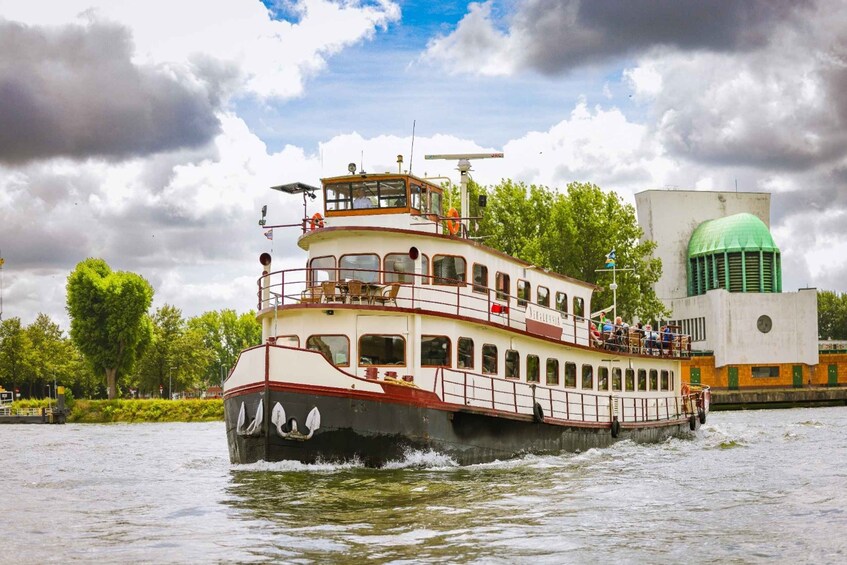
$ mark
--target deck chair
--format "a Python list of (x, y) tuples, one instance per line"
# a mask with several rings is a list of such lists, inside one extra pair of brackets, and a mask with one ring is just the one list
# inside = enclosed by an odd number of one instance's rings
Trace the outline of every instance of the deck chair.
[(369, 297), (363, 290), (363, 282), (355, 279), (347, 281), (348, 298), (351, 305), (355, 300), (360, 304), (369, 302)]
[(321, 283), (323, 295), (326, 302), (342, 302), (343, 298), (338, 290), (335, 281), (325, 281)]
[(300, 301), (302, 304), (320, 303), (322, 298), (322, 292), (321, 287), (316, 286), (312, 286), (302, 291)]
[(374, 296), (374, 301), (383, 305), (387, 304), (389, 302), (393, 303), (396, 307), (396, 298), (400, 288), (400, 283), (392, 283), (384, 288), (380, 294)]
[(637, 354), (641, 352), (641, 337), (639, 332), (635, 329), (630, 329), (628, 333), (629, 352)]

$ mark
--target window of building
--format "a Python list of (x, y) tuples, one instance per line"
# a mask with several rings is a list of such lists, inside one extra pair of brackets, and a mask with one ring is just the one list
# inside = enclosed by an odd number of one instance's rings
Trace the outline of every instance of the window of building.
[(360, 365), (406, 365), (405, 356), (405, 339), (400, 335), (364, 334), (359, 339), (359, 348), (358, 352)]
[(511, 379), (519, 379), (520, 375), (519, 371), (520, 367), (520, 354), (515, 350), (507, 350), (505, 353), (505, 377)]
[(577, 384), (577, 368), (575, 363), (569, 362), (565, 362), (565, 373), (564, 386), (568, 388), (576, 388)]
[(755, 366), (751, 368), (752, 378), (779, 378), (779, 366)]
[(653, 391), (658, 390), (658, 371), (655, 369), (650, 369), (649, 374), (649, 390)]
[(379, 277), (380, 262), (378, 254), (352, 254), (342, 256), (339, 261), (340, 273), (340, 278), (344, 280), (356, 279), (365, 282), (370, 282), (379, 283)]
[(306, 349), (321, 352), (328, 361), (337, 366), (349, 366), (349, 340), (346, 336), (340, 335), (312, 335), (306, 341)]
[(485, 374), (498, 374), (498, 353), (496, 345), (488, 344), (484, 344), (482, 347), (482, 372)]
[(568, 297), (566, 293), (556, 292), (555, 299), (555, 309), (566, 314), (568, 313)]
[(480, 293), (487, 294), (488, 290), (488, 271), (487, 266), (479, 264), (473, 264), (473, 291)]
[(608, 390), (609, 384), (609, 371), (607, 367), (600, 366), (598, 369), (597, 390), (604, 391)]
[(508, 302), (510, 293), (510, 279), (509, 275), (505, 273), (497, 272), (495, 278), (496, 296), (498, 300), (503, 300)]
[(520, 278), (517, 283), (517, 302), (518, 306), (525, 306), (530, 299), (531, 291), (531, 286), (529, 282)]
[(325, 281), (332, 281), (336, 280), (336, 260), (334, 256), (325, 256), (311, 259), (309, 263), (309, 284), (313, 287)]
[(548, 358), (546, 362), (546, 384), (550, 386), (558, 385), (560, 380), (559, 371), (559, 360), (552, 358)]
[(635, 374), (634, 369), (628, 368), (625, 373), (625, 391), (635, 391)]
[(472, 339), (464, 337), (460, 337), (458, 340), (457, 349), (457, 366), (461, 369), (474, 369), (474, 343)]
[(282, 335), (277, 337), (275, 341), (276, 345), (284, 346), (289, 347), (299, 348), (300, 344), (299, 337), (296, 335)]
[(584, 317), (584, 302), (583, 298), (579, 297), (573, 297), (573, 312), (574, 316), (580, 317)]
[(550, 303), (550, 297), (549, 288), (542, 286), (537, 286), (537, 303), (542, 306), (549, 307)]
[(421, 366), (450, 366), (450, 361), (452, 357), (449, 338), (445, 336), (431, 336), (423, 335), (421, 338), (420, 356), (421, 354)]
[(527, 374), (526, 378), (527, 382), (531, 382), (535, 383), (540, 382), (540, 360), (538, 356), (529, 354), (531, 355), (527, 355)]
[(638, 386), (637, 391), (647, 391), (647, 373), (645, 369), (638, 369), (638, 374), (637, 372), (638, 377), (637, 384)]
[(662, 370), (660, 374), (661, 379), (660, 382), (660, 389), (664, 391), (670, 390), (669, 386), (669, 372), (666, 370)]
[(622, 371), (619, 367), (612, 368), (612, 391), (622, 391)]
[(587, 390), (593, 390), (593, 366), (589, 365), (582, 365), (582, 389)]
[(459, 256), (443, 255), (435, 255), (432, 262), (433, 276), (433, 284), (440, 285), (460, 285), (465, 283), (466, 262), (464, 258)]
[(414, 260), (411, 259), (408, 253), (391, 253), (385, 255), (383, 260), (384, 268), (384, 282), (387, 283), (397, 282), (402, 283), (413, 283), (415, 279), (414, 272)]

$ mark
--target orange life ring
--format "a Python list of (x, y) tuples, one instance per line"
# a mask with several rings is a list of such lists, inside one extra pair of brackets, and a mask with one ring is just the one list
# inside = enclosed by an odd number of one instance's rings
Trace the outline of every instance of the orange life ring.
[(311, 217), (310, 224), (310, 230), (313, 231), (317, 228), (324, 228), (324, 221), (322, 216), (318, 211)]
[(456, 218), (454, 219), (448, 219), (446, 222), (446, 226), (451, 235), (456, 235), (459, 231), (461, 225), (458, 219), (460, 217), (458, 211), (454, 208), (450, 208), (447, 214), (448, 218)]

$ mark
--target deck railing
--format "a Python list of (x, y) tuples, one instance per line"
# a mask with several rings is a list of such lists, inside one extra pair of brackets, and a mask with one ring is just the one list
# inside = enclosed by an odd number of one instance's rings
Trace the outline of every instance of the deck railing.
[[(590, 321), (585, 317), (543, 306), (521, 297), (506, 294), (496, 289), (437, 276), (367, 269), (333, 268), (299, 268), (271, 272), (258, 280), (258, 304), (260, 310), (275, 307), (284, 308), (306, 304), (318, 304), (324, 308), (361, 305), (361, 300), (351, 303), (343, 291), (346, 284), (342, 279), (355, 279), (367, 282), (381, 290), (396, 282), (400, 285), (396, 298), (385, 305), (450, 314), (488, 322), (510, 328), (538, 333), (537, 326), (528, 328), (528, 323), (539, 317), (547, 322), (545, 332), (555, 329), (552, 335), (563, 342), (586, 346), (590, 345), (623, 353), (661, 354), (677, 356), (691, 355), (689, 335), (672, 333), (666, 341), (661, 334), (653, 346), (641, 337), (634, 341), (629, 331), (613, 340), (614, 331), (598, 340), (592, 337)], [(325, 281), (339, 285), (339, 294), (331, 301), (321, 292), (320, 285)]]

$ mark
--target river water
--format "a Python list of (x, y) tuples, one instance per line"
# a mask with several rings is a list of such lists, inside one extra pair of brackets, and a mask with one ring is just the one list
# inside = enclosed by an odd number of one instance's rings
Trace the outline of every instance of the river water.
[(646, 446), (623, 442), (607, 449), (462, 467), (434, 454), (413, 453), (388, 469), (365, 469), (354, 464), (306, 466), (288, 463), (236, 466), (229, 464), (223, 424), (0, 425), (0, 497), (0, 563), (98, 562), (105, 563), (357, 562), (366, 558), (376, 562), (567, 563), (702, 563), (847, 563), (847, 407), (827, 408), (713, 413), (695, 437)]

